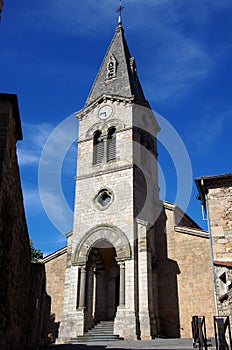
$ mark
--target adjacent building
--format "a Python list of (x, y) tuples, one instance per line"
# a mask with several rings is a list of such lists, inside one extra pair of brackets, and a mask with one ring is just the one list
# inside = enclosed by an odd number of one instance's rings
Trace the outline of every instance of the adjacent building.
[(30, 349), (32, 350), (47, 345), (47, 329), (50, 311), (50, 299), (46, 293), (46, 284), (45, 269), (42, 264), (32, 264), (30, 246), (26, 220), (25, 216), (19, 170), (16, 149), (16, 144), (18, 140), (22, 140), (22, 133), (17, 96), (14, 94), (0, 93), (0, 279), (1, 283), (0, 296), (0, 349), (15, 349), (20, 350)]
[(207, 216), (210, 237), (211, 245), (211, 254), (213, 279), (214, 283), (215, 302), (217, 306), (217, 316), (232, 316), (232, 173), (213, 176), (204, 176), (200, 177), (195, 180), (199, 193), (199, 198), (201, 201)]

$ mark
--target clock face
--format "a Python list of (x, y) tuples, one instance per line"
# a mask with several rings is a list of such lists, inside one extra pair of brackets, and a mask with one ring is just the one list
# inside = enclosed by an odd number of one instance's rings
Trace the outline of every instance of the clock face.
[(112, 107), (108, 105), (104, 105), (106, 106), (101, 107), (98, 113), (98, 117), (103, 120), (104, 120), (110, 117), (113, 111)]

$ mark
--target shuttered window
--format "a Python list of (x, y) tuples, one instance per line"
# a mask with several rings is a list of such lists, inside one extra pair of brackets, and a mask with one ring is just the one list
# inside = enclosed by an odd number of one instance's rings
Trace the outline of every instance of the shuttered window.
[(113, 127), (108, 130), (107, 145), (107, 161), (110, 161), (116, 159), (116, 129), (117, 128)]
[(104, 143), (102, 135), (100, 131), (96, 131), (94, 135), (93, 144), (93, 164), (97, 164), (102, 162), (104, 158)]

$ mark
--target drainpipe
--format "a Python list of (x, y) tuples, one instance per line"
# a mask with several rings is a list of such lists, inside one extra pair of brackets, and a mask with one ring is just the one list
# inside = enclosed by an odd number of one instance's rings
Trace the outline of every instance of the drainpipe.
[(210, 255), (212, 270), (213, 287), (214, 295), (214, 300), (216, 316), (220, 316), (218, 314), (217, 293), (216, 288), (216, 278), (214, 266), (213, 246), (212, 241), (212, 236), (211, 232), (210, 221), (208, 205), (208, 199), (207, 194), (205, 190), (204, 181), (205, 180), (201, 179), (201, 185), (203, 189), (204, 197), (205, 201), (207, 218), (205, 218), (203, 217), (204, 220), (207, 220), (208, 231), (209, 235), (210, 251)]

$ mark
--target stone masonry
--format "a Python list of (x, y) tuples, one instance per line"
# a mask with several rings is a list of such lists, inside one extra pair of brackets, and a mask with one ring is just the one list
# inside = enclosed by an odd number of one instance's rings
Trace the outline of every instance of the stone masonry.
[(1, 93), (0, 96), (0, 279), (1, 283), (0, 296), (0, 349), (15, 349), (19, 350), (32, 349), (36, 349), (39, 344), (42, 346), (46, 344), (47, 338), (47, 324), (50, 308), (50, 300), (46, 293), (45, 272), (43, 264), (31, 264), (31, 256), (29, 240), (24, 210), (23, 201), (16, 150), (16, 142), (22, 139), (22, 133), (18, 107), (17, 96), (12, 94), (5, 94)]
[(232, 316), (232, 174), (222, 174), (224, 175), (212, 176), (205, 176), (195, 179), (199, 192), (199, 196), (205, 209), (207, 212), (212, 240), (212, 251), (215, 276), (216, 294), (219, 316)]
[(209, 235), (175, 205), (170, 203), (160, 201), (158, 181), (157, 144), (156, 136), (160, 129), (148, 102), (145, 98), (137, 73), (135, 60), (130, 53), (124, 35), (124, 31), (120, 21), (83, 109), (76, 114), (79, 121), (78, 155), (73, 230), (67, 234), (68, 241), (65, 280), (63, 289), (63, 271), (61, 267), (54, 270), (56, 262), (60, 265), (63, 259), (59, 251), (45, 261), (50, 286), (54, 286), (53, 310), (60, 310), (60, 294), (64, 293), (63, 310), (57, 343), (68, 342), (73, 338), (80, 338), (99, 321), (113, 321), (114, 332), (127, 340), (150, 340), (159, 335), (173, 337), (191, 337), (191, 315), (206, 316), (208, 336), (213, 336), (212, 318), (214, 305), (209, 244)]
[(66, 268), (67, 252), (67, 248), (65, 247), (47, 256), (42, 260), (44, 264), (46, 273), (47, 281), (46, 286), (47, 292), (51, 298), (51, 311), (50, 320), (49, 324), (48, 331), (50, 342), (54, 342), (58, 335), (58, 331), (63, 312), (64, 288), (65, 274)]
[(192, 315), (206, 316), (208, 336), (213, 336), (213, 324), (212, 313), (214, 308), (213, 297), (213, 286), (211, 276), (211, 267), (209, 251), (209, 245), (208, 232), (201, 230), (186, 214), (182, 218), (182, 222), (177, 225), (176, 224), (180, 211), (174, 204), (164, 202), (164, 211), (157, 223), (157, 246), (159, 246), (157, 253), (157, 267), (159, 291), (159, 307), (160, 333), (170, 337), (191, 337), (191, 325), (190, 320)]

